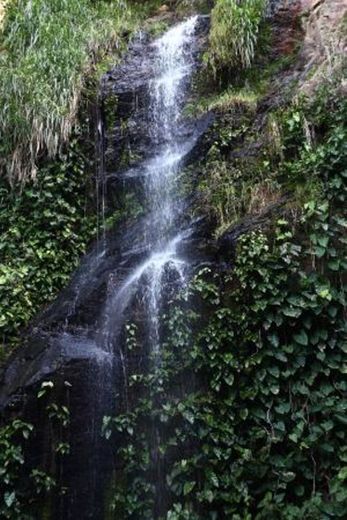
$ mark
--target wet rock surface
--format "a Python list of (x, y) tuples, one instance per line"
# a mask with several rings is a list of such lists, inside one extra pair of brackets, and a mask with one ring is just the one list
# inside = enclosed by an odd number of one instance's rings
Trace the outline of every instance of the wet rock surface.
[[(27, 456), (31, 468), (38, 467), (57, 478), (58, 488), (66, 489), (63, 495), (56, 493), (51, 504), (53, 518), (57, 520), (92, 518), (96, 520), (104, 518), (104, 500), (105, 480), (114, 467), (108, 445), (101, 436), (102, 417), (116, 413), (124, 407), (124, 396), (121, 390), (124, 371), (120, 357), (107, 352), (100, 345), (100, 328), (109, 291), (126, 279), (132, 268), (145, 258), (149, 252), (142, 238), (147, 232), (146, 215), (119, 225), (103, 234), (86, 255), (67, 288), (61, 293), (55, 302), (42, 312), (32, 324), (19, 349), (11, 357), (1, 375), (0, 405), (4, 418), (19, 417), (35, 425), (35, 434)], [(146, 130), (147, 122), (145, 113), (153, 71), (153, 47), (149, 37), (143, 34), (133, 44), (122, 64), (107, 74), (102, 83), (99, 138), (103, 140), (98, 149), (105, 153), (99, 174), (108, 208), (125, 192), (136, 187), (145, 166), (140, 160), (145, 154), (151, 161), (151, 140)], [(199, 157), (203, 151), (203, 137), (213, 118), (208, 115), (198, 120), (182, 121), (179, 130), (181, 141), (190, 143), (182, 160), (185, 165)], [(68, 427), (54, 434), (47, 418), (47, 400), (36, 398), (43, 382), (53, 383), (48, 393), (49, 404), (66, 403), (70, 416)], [(204, 261), (207, 254), (206, 247), (202, 247), (201, 237), (207, 232), (202, 223), (180, 246), (186, 255), (197, 263)], [(58, 441), (70, 444), (70, 455), (63, 457), (54, 451)], [(123, 164), (120, 158), (124, 150), (133, 150), (136, 156)], [(208, 21), (203, 17), (198, 27), (198, 35), (202, 37), (206, 32)], [(140, 297), (134, 302), (132, 312), (141, 313)], [(130, 179), (124, 179), (125, 171), (129, 172), (129, 165), (136, 174)], [(146, 361), (135, 359), (129, 361), (129, 369)], [(189, 204), (190, 200), (181, 200), (181, 214)]]
[[(146, 234), (146, 216), (116, 226), (99, 239), (82, 261), (68, 286), (53, 303), (37, 317), (18, 351), (10, 359), (1, 377), (0, 406), (4, 408), (12, 403), (23, 400), (23, 389), (28, 388), (30, 392), (33, 387), (73, 363), (77, 381), (80, 364), (82, 377), (86, 362), (91, 366), (99, 366), (101, 349), (95, 343), (111, 279), (113, 284), (119, 284), (127, 277), (133, 266), (145, 258), (148, 253), (142, 237)], [(106, 157), (102, 179), (106, 186), (106, 204), (112, 207), (120, 193), (140, 189), (138, 180), (145, 168), (145, 163), (140, 159), (144, 155), (151, 157), (151, 141), (146, 130), (148, 123), (146, 113), (154, 68), (154, 54), (153, 41), (148, 34), (142, 34), (134, 40), (123, 62), (107, 73), (102, 80), (100, 101), (103, 129), (101, 135), (104, 140), (102, 148)], [(269, 219), (272, 212), (281, 211), (283, 200), (270, 206), (259, 215), (249, 217), (226, 232), (217, 243), (209, 238), (210, 224), (207, 219), (199, 222), (191, 236), (182, 246), (193, 264), (230, 261), (233, 249), (224, 246), (235, 241), (239, 235), (262, 225)], [(209, 145), (205, 135), (213, 120), (212, 114), (208, 114), (197, 120), (183, 120), (179, 129), (183, 143), (195, 136), (183, 160), (185, 165), (201, 159)], [(289, 2), (277, 1), (271, 3), (271, 10), (280, 27), (288, 15), (292, 21), (297, 12), (298, 1)], [(198, 27), (197, 36), (203, 44), (209, 22), (208, 17), (202, 17)], [(257, 154), (263, 143), (256, 143), (253, 149), (232, 151), (235, 156)], [(123, 165), (120, 158), (124, 149), (136, 151), (136, 157)], [(182, 215), (193, 201), (187, 199), (182, 202)], [(266, 98), (260, 110), (266, 111)], [(271, 103), (276, 99), (273, 95)]]
[[(146, 214), (107, 231), (91, 249), (81, 263), (70, 283), (53, 304), (38, 316), (17, 352), (10, 358), (1, 376), (0, 405), (6, 418), (19, 416), (36, 426), (34, 438), (29, 454), (30, 467), (39, 467), (58, 476), (58, 484), (68, 490), (65, 495), (56, 494), (52, 506), (55, 520), (92, 518), (96, 520), (104, 518), (104, 485), (113, 469), (114, 462), (108, 446), (100, 436), (102, 418), (123, 408), (125, 397), (119, 389), (124, 375), (121, 360), (102, 349), (98, 341), (103, 312), (110, 287), (125, 280), (133, 268), (147, 257), (149, 252), (142, 238), (146, 233)], [(147, 131), (148, 122), (146, 112), (149, 100), (153, 67), (153, 46), (149, 35), (143, 35), (134, 41), (130, 50), (121, 65), (108, 72), (103, 79), (100, 100), (102, 130), (99, 135), (102, 139), (100, 150), (105, 154), (100, 175), (107, 207), (113, 207), (122, 195), (130, 190), (138, 190), (140, 198), (142, 189), (138, 181), (147, 167), (142, 160), (145, 155), (147, 162), (156, 157), (155, 152), (150, 151), (151, 139)], [(193, 267), (206, 263), (221, 266), (232, 261), (237, 239), (240, 235), (266, 225), (273, 215), (282, 214), (287, 199), (285, 197), (256, 215), (247, 217), (230, 229), (216, 243), (210, 238), (208, 218), (197, 223), (189, 238), (181, 243), (182, 253), (188, 257)], [(274, 53), (291, 52), (297, 36), (298, 1), (287, 2), (279, 1), (271, 3), (271, 13), (276, 17)], [(186, 142), (194, 138), (186, 151), (183, 164), (188, 165), (203, 156), (207, 145), (204, 136), (212, 121), (212, 116), (208, 115), (198, 120), (187, 120), (180, 122), (179, 131), (181, 141)], [(49, 396), (49, 402), (67, 403), (71, 419), (66, 431), (58, 433), (51, 430), (47, 421), (47, 402), (37, 399), (41, 384), (49, 380), (55, 385)], [(303, 52), (317, 51), (317, 16), (338, 16), (340, 2), (334, 0), (332, 11), (327, 12), (327, 2), (318, 2), (313, 6), (309, 5), (308, 23), (312, 30), (307, 35)], [(284, 101), (280, 91), (285, 84), (304, 76), (306, 69), (286, 71), (279, 79), (276, 92), (263, 101), (259, 111), (265, 113), (268, 108)], [(57, 440), (69, 443), (71, 451), (69, 457), (57, 457), (54, 450)], [(257, 155), (263, 143), (255, 143), (252, 148), (232, 151), (231, 157), (237, 158), (244, 154)], [(144, 345), (143, 357), (130, 359), (128, 369), (145, 365), (146, 350)], [(141, 294), (130, 310), (141, 324)], [(203, 41), (208, 20), (203, 18), (198, 33)], [(187, 198), (181, 201), (181, 214), (193, 202)], [(165, 275), (170, 279), (172, 272)]]

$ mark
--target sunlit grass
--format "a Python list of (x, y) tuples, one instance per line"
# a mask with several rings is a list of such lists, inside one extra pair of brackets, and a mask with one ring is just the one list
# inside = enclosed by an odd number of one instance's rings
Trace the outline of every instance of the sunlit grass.
[(0, 0), (0, 28), (2, 24), (2, 23), (5, 13), (5, 8), (7, 1), (5, 0)]
[(88, 72), (92, 70), (97, 62), (111, 49), (119, 49), (124, 40), (123, 36), (132, 30), (150, 2), (128, 5), (122, 0), (115, 0), (111, 2), (86, 0), (14, 0), (8, 5), (0, 42), (0, 165), (2, 171), (13, 183), (35, 177), (38, 159), (43, 156), (54, 157), (68, 140), (75, 122), (79, 102)]
[(230, 88), (220, 93), (214, 94), (204, 97), (199, 98), (197, 101), (191, 104), (187, 105), (185, 112), (186, 112), (187, 116), (197, 116), (210, 111), (225, 113), (234, 108), (240, 107), (248, 111), (256, 111), (258, 102), (261, 96), (259, 92), (245, 88), (238, 89), (236, 88)]
[(240, 2), (237, 0), (217, 0), (216, 4), (211, 14), (210, 48), (207, 54), (207, 60), (216, 74), (219, 69), (246, 68), (250, 66), (255, 55), (258, 38), (260, 24), (263, 18), (267, 0), (244, 0)]
[(209, 110), (225, 112), (236, 106), (240, 106), (252, 110), (256, 110), (257, 104), (259, 97), (258, 93), (250, 90), (244, 89), (237, 90), (235, 89), (230, 89), (217, 96), (213, 96), (209, 98), (202, 99), (200, 105), (200, 110), (206, 109)]

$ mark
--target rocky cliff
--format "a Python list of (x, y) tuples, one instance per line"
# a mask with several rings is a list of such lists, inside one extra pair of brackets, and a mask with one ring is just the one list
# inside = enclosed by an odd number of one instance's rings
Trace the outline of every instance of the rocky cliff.
[[(100, 314), (113, 284), (122, 283), (136, 263), (146, 257), (143, 194), (137, 182), (138, 169), (151, 144), (145, 110), (153, 64), (153, 37), (145, 32), (135, 39), (120, 65), (110, 69), (102, 78), (98, 99), (96, 145), (98, 153), (97, 192), (107, 225), (62, 293), (33, 322), (3, 370), (0, 399), (5, 421), (20, 419), (35, 428), (25, 448), (26, 466), (15, 481), (21, 490), (27, 474), (38, 469), (55, 479), (55, 491), (46, 488), (45, 504), (33, 501), (34, 517), (63, 518), (189, 518), (321, 518), (321, 514), (343, 518), (347, 510), (344, 484), (346, 388), (341, 367), (346, 361), (343, 345), (344, 315), (343, 205), (345, 196), (343, 110), (346, 0), (271, 1), (262, 27), (263, 37), (250, 69), (217, 81), (196, 53), (197, 69), (181, 134), (182, 140), (193, 142), (182, 166), (182, 219), (197, 222), (194, 232), (181, 248), (194, 267), (189, 299), (168, 294), (162, 320), (166, 337), (162, 365), (153, 373), (148, 359), (149, 347), (143, 339), (143, 295), (133, 303), (115, 366), (96, 340), (101, 327)], [(202, 17), (197, 36), (207, 50), (208, 18)], [(156, 20), (174, 23), (174, 3), (163, 9)], [(179, 14), (191, 8), (178, 1)], [(158, 502), (158, 488), (164, 498)]]

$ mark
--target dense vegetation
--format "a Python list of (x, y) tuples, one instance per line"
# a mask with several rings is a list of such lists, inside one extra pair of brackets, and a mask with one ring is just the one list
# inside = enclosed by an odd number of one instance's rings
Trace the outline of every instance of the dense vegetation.
[(122, 0), (111, 2), (74, 1), (14, 0), (7, 8), (0, 40), (0, 169), (0, 232), (1, 236), (0, 257), (0, 342), (5, 345), (17, 339), (20, 328), (28, 322), (42, 306), (48, 303), (67, 282), (92, 237), (96, 235), (96, 216), (98, 209), (93, 201), (95, 166), (93, 160), (93, 128), (90, 122), (92, 101), (96, 94), (99, 69), (110, 51), (115, 61), (125, 48), (130, 34), (156, 2), (130, 6)]
[(123, 0), (93, 2), (89, 0), (53, 0), (49, 2), (42, 0), (15, 0), (8, 5), (1, 40), (0, 65), (0, 99), (1, 167), (12, 183), (36, 177), (38, 159), (44, 155), (54, 157), (62, 146), (69, 139), (76, 120), (78, 105), (87, 75), (108, 50), (124, 46), (123, 35), (130, 31), (141, 17), (143, 9), (138, 5), (132, 11)]
[(27, 184), (19, 194), (11, 189), (7, 182), (3, 180), (0, 185), (0, 231), (1, 235), (0, 258), (0, 289), (1, 309), (0, 322), (1, 340), (5, 346), (17, 338), (19, 330), (25, 326), (42, 305), (52, 300), (59, 290), (66, 285), (72, 272), (76, 267), (89, 242), (96, 232), (96, 216), (97, 208), (91, 199), (93, 166), (81, 149), (76, 135), (75, 141), (70, 144), (68, 153), (64, 159), (40, 168), (36, 182)]
[[(209, 85), (188, 110), (194, 114), (213, 108), (217, 119), (208, 136), (210, 149), (200, 162), (195, 214), (208, 214), (213, 237), (224, 240), (222, 263), (199, 269), (186, 292), (176, 297), (162, 317), (165, 337), (160, 363), (147, 373), (129, 372), (127, 383), (132, 405), (131, 410), (117, 417), (105, 417), (102, 434), (114, 448), (118, 469), (110, 487), (109, 518), (152, 520), (160, 494), (168, 509), (165, 520), (280, 520), (347, 518), (347, 372), (345, 275), (346, 269), (346, 221), (347, 105), (343, 95), (341, 67), (330, 71), (330, 77), (320, 77), (307, 94), (300, 92), (296, 77), (283, 93), (271, 89), (283, 70), (287, 75), (296, 55), (264, 58), (267, 49), (259, 47), (265, 1), (216, 0), (212, 16), (212, 25), (203, 76), (211, 74)], [(41, 163), (35, 184), (28, 183), (19, 196), (4, 180), (0, 186), (0, 228), (2, 235), (0, 274), (0, 296), (4, 304), (0, 321), (1, 336), (7, 341), (63, 286), (96, 229), (96, 215), (89, 196), (93, 166), (80, 144), (77, 125), (66, 153), (53, 163)], [(29, 111), (19, 103), (1, 119), (19, 130), (5, 141), (6, 163), (14, 179), (33, 174), (30, 163), (49, 151), (50, 138), (30, 148), (34, 120), (30, 114), (40, 114), (42, 130), (52, 131), (57, 148), (64, 140), (61, 124), (70, 112), (73, 91), (63, 93), (65, 99), (52, 97), (57, 126), (43, 95), (52, 85), (39, 83), (27, 91), (38, 98), (20, 97)], [(24, 447), (33, 433), (33, 425), (16, 419), (0, 429), (0, 474), (4, 479), (1, 513), (5, 518), (30, 518), (40, 496), (51, 491), (56, 484), (52, 476), (35, 467), (26, 483), (23, 477)], [(79, 48), (68, 68), (80, 88), (90, 50), (85, 44), (96, 15), (99, 22), (121, 3), (81, 3), (84, 18), (77, 40)], [(65, 405), (48, 400), (53, 383), (49, 380), (37, 391), (48, 420), (58, 421), (59, 428), (69, 424), (69, 412)], [(128, 357), (141, 355), (142, 339), (136, 323), (126, 324)], [(31, 170), (14, 171), (11, 155), (20, 141)], [(19, 1), (14, 3), (5, 33), (13, 36), (13, 45), (20, 45), (14, 30), (22, 12)], [(104, 50), (104, 29), (111, 43), (118, 34), (107, 22), (100, 33), (94, 28), (96, 51)], [(246, 218), (246, 231), (237, 240), (228, 238)], [(68, 456), (69, 448), (63, 441), (54, 446), (57, 454)], [(67, 18), (80, 15), (79, 6), (73, 2)], [(129, 21), (129, 12), (118, 13), (118, 20)], [(25, 52), (17, 57), (36, 67)], [(70, 49), (62, 45), (62, 57), (70, 57)], [(37, 66), (42, 83), (45, 69)], [(231, 80), (236, 67), (240, 70), (235, 81)], [(163, 490), (156, 487), (159, 481), (166, 483)], [(53, 60), (48, 69), (55, 75)], [(54, 14), (54, 1), (47, 11)], [(19, 73), (15, 60), (14, 79)]]
[[(346, 347), (345, 298), (343, 282), (346, 252), (344, 206), (346, 199), (346, 130), (344, 126), (347, 108), (338, 91), (334, 96), (323, 90), (312, 105), (306, 100), (300, 108), (290, 109), (282, 117), (285, 158), (278, 169), (278, 180), (293, 185), (309, 182), (320, 186), (319, 198), (314, 190), (308, 198), (294, 223), (290, 206), (282, 216), (269, 222), (267, 228), (245, 235), (238, 243), (235, 267), (220, 274), (203, 268), (191, 285), (191, 296), (194, 306), (187, 312), (187, 301), (178, 302), (166, 318), (168, 338), (160, 370), (146, 376), (132, 373), (129, 384), (136, 387), (136, 395), (145, 395), (131, 414), (105, 421), (105, 434), (110, 436), (113, 429), (122, 433), (126, 439), (118, 454), (123, 457), (127, 479), (120, 482), (113, 509), (125, 518), (151, 518), (156, 495), (154, 466), (164, 468), (172, 506), (167, 519), (248, 518), (298, 519), (343, 518), (347, 515), (346, 476)], [(303, 139), (304, 116), (320, 139), (311, 148)], [(179, 392), (187, 380), (196, 381), (188, 397)], [(159, 441), (154, 444), (153, 429), (158, 432)]]
[(210, 45), (208, 55), (208, 60), (213, 68), (215, 74), (219, 73), (224, 69), (235, 69), (246, 68), (250, 66), (253, 60), (255, 53), (260, 25), (265, 11), (267, 0), (244, 0), (242, 3), (237, 0), (218, 0), (212, 12), (211, 17)]

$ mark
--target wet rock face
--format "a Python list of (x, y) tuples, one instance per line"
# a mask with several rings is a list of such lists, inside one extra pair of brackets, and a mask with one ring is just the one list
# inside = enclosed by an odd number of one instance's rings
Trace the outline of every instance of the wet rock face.
[[(148, 34), (140, 34), (131, 45), (129, 52), (122, 64), (109, 71), (105, 76), (102, 83), (103, 116), (105, 127), (105, 164), (106, 176), (112, 184), (112, 179), (119, 177), (122, 172), (141, 163), (144, 156), (149, 157), (152, 144), (151, 137), (148, 133), (148, 107), (150, 100), (150, 93), (153, 86), (151, 82), (153, 78), (155, 63), (155, 48), (151, 39)], [(198, 25), (196, 37), (202, 39), (195, 55), (196, 63), (198, 67), (198, 49), (204, 45), (208, 29), (209, 21), (208, 17), (201, 17)], [(197, 130), (190, 126), (195, 125), (194, 121), (185, 125), (186, 138)]]
[(298, 3), (300, 5), (302, 0), (269, 0), (268, 3), (268, 12), (272, 14), (273, 15), (277, 14), (280, 11), (287, 11), (297, 7)]
[(127, 168), (132, 161), (131, 154), (142, 157), (150, 145), (150, 140), (146, 131), (146, 108), (148, 104), (149, 85), (153, 70), (154, 49), (148, 35), (139, 35), (132, 45), (128, 55), (121, 65), (108, 72), (103, 79), (102, 86), (102, 107), (105, 125), (105, 163), (106, 171), (110, 174), (122, 167)]
[(300, 15), (302, 14), (302, 9), (301, 0), (277, 0), (279, 1), (270, 2), (269, 7), (272, 23), (273, 45), (273, 49), (277, 55), (291, 55), (294, 51), (297, 44), (301, 37)]
[[(7, 417), (19, 417), (35, 426), (25, 452), (26, 468), (26, 477), (32, 469), (39, 469), (49, 475), (54, 476), (57, 486), (57, 493), (53, 493), (50, 504), (44, 504), (45, 511), (49, 510), (49, 518), (53, 520), (104, 519), (104, 504), (103, 489), (107, 486), (106, 475), (112, 471), (112, 457), (111, 448), (100, 436), (100, 426), (103, 417), (110, 409), (109, 398), (113, 397), (108, 388), (112, 378), (110, 370), (111, 366), (106, 359), (98, 361), (84, 350), (77, 359), (72, 360), (68, 358), (59, 361), (60, 355), (53, 359), (53, 351), (38, 359), (41, 365), (32, 385), (17, 390), (6, 410)], [(67, 425), (63, 426), (61, 421), (51, 415), (57, 402), (60, 410), (64, 405), (69, 411), (69, 420)], [(47, 395), (37, 399), (42, 380), (53, 383), (54, 387), (47, 391)], [(57, 447), (63, 443), (69, 446), (70, 454), (65, 456), (57, 452)], [(49, 375), (45, 373), (46, 368), (55, 371)], [(44, 518), (35, 509), (36, 518)], [(36, 380), (42, 376), (41, 381)], [(30, 365), (27, 358), (26, 363)]]
[[(134, 266), (149, 254), (143, 244), (143, 236), (147, 233), (145, 217), (140, 217), (119, 225), (105, 233), (81, 262), (69, 285), (51, 306), (43, 311), (33, 323), (21, 346), (8, 362), (0, 378), (0, 407), (6, 420), (12, 417), (21, 417), (35, 426), (33, 438), (27, 452), (28, 468), (39, 468), (57, 479), (58, 489), (67, 488), (63, 496), (59, 491), (53, 496), (51, 517), (55, 520), (88, 519), (100, 520), (104, 518), (104, 494), (114, 463), (108, 445), (100, 435), (103, 416), (115, 414), (124, 408), (123, 382), (124, 367), (119, 356), (113, 356), (100, 347), (100, 333), (105, 305), (110, 288), (125, 279)], [(132, 168), (136, 172), (144, 155), (151, 158), (150, 143), (147, 128), (146, 110), (153, 71), (153, 48), (149, 36), (143, 35), (136, 39), (122, 64), (111, 71), (103, 78), (100, 105), (99, 150), (106, 155), (101, 158), (99, 175), (104, 191), (106, 211), (113, 208), (122, 195), (132, 189), (137, 189), (136, 174), (133, 179), (124, 179), (124, 172)], [(202, 153), (202, 138), (212, 119), (208, 116), (198, 121), (181, 122), (181, 140), (191, 139), (192, 144), (185, 157), (185, 163), (193, 161)], [(201, 251), (201, 240), (198, 233), (205, 233), (202, 224), (197, 233), (193, 233), (190, 241), (182, 245), (197, 263), (206, 253)], [(70, 412), (67, 427), (58, 426), (55, 419), (48, 419), (48, 409), (52, 404), (65, 405)], [(70, 445), (70, 454), (63, 456), (55, 451), (61, 441)], [(42, 399), (36, 398), (43, 382), (53, 383)], [(198, 31), (202, 38), (206, 33), (208, 21), (202, 18)], [(140, 362), (145, 366), (145, 359), (130, 359), (129, 370)], [(132, 311), (140, 316), (141, 309), (140, 301), (135, 301)], [(183, 209), (190, 201), (182, 201)], [(127, 160), (120, 160), (125, 154)]]

